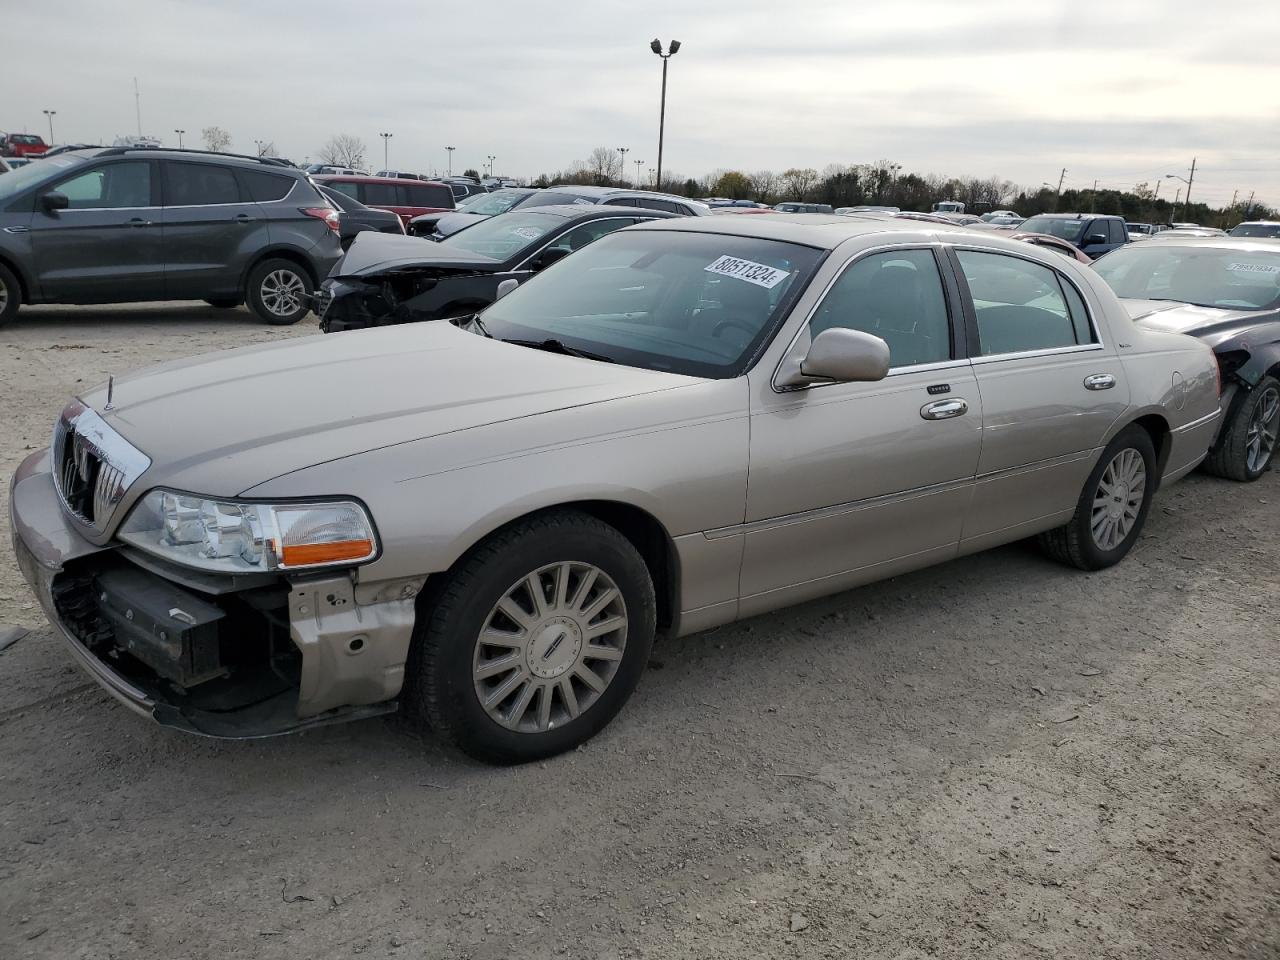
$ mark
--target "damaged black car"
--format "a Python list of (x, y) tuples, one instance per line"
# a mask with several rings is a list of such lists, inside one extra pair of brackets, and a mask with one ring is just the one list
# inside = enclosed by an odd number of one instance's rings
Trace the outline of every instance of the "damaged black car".
[(512, 211), (483, 221), (436, 242), (415, 237), (373, 233), (360, 234), (314, 297), (322, 331), (327, 333), (385, 325), (470, 316), (497, 300), (502, 283), (513, 286), (599, 237), (635, 223), (676, 216), (663, 211), (612, 206), (559, 205)]

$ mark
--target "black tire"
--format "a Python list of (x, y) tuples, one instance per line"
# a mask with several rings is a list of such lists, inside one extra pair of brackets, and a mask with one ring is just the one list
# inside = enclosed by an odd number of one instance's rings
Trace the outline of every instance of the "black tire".
[[(425, 595), (410, 654), (403, 698), (410, 716), (424, 721), (445, 742), (479, 761), (502, 764), (523, 763), (559, 754), (586, 741), (607, 725), (633, 692), (648, 662), (656, 628), (655, 591), (648, 568), (634, 546), (614, 528), (588, 515), (572, 511), (554, 511), (529, 518), (491, 536), (474, 549)], [(561, 713), (560, 724), (541, 731), (517, 731), (502, 725), (485, 710), (474, 678), (482, 627), (491, 626), (492, 610), (522, 579), (544, 568), (563, 563), (592, 565), (614, 582), (625, 605), (626, 630), (620, 657), (602, 692), (573, 719)], [(532, 695), (540, 707), (544, 695), (564, 708), (564, 697), (548, 689)], [(529, 655), (515, 650), (521, 666), (514, 669), (536, 684), (529, 672)], [(574, 687), (574, 676), (567, 672), (554, 682)], [(518, 702), (525, 686), (523, 681), (510, 695)], [(536, 709), (530, 699), (526, 718)]]
[(1277, 425), (1273, 416), (1269, 424), (1263, 426), (1272, 436), (1267, 450), (1265, 435), (1260, 438), (1262, 444), (1251, 465), (1250, 432), (1265, 405), (1280, 404), (1280, 380), (1270, 376), (1263, 376), (1250, 392), (1239, 397), (1233, 405), (1218, 441), (1205, 460), (1204, 467), (1207, 472), (1217, 476), (1241, 482), (1254, 482), (1271, 468), (1277, 443), (1276, 432)]
[[(1038, 542), (1046, 554), (1059, 562), (1089, 571), (1102, 569), (1117, 564), (1129, 551), (1142, 531), (1158, 482), (1155, 448), (1150, 435), (1140, 426), (1132, 424), (1119, 433), (1106, 447), (1084, 485), (1073, 516), (1067, 524), (1039, 535)], [(1128, 532), (1119, 542), (1109, 549), (1098, 543), (1093, 532), (1095, 502), (1101, 481), (1109, 465), (1126, 450), (1136, 452), (1141, 458), (1145, 473), (1143, 497)]]
[(207, 299), (205, 302), (211, 307), (219, 309), (229, 309), (237, 307), (242, 302), (234, 298), (220, 298), (218, 299)]
[[(245, 300), (253, 314), (265, 322), (274, 325), (291, 325), (297, 323), (309, 312), (314, 285), (307, 270), (293, 261), (280, 258), (269, 258), (254, 267), (247, 278)], [(286, 296), (280, 291), (292, 291)]]
[(21, 288), (15, 275), (4, 265), (0, 263), (0, 326), (12, 320), (17, 314), (21, 305)]

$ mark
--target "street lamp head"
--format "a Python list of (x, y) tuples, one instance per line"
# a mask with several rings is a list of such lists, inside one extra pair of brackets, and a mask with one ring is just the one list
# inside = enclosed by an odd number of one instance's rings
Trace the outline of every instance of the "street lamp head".
[(681, 42), (677, 40), (673, 40), (670, 45), (669, 50), (669, 55), (675, 55), (679, 50), (681, 46)]
[(661, 42), (656, 38), (651, 41), (650, 46), (652, 52), (660, 56), (662, 55), (662, 49)]

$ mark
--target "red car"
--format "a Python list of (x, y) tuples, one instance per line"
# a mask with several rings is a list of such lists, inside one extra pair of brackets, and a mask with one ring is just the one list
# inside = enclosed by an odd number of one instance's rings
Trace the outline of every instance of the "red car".
[(447, 184), (431, 181), (351, 175), (320, 175), (311, 177), (315, 182), (354, 198), (367, 207), (389, 210), (399, 215), (405, 225), (415, 216), (449, 211), (455, 208), (453, 192)]
[(36, 157), (44, 154), (50, 148), (39, 135), (11, 133), (0, 136), (0, 156), (25, 157)]

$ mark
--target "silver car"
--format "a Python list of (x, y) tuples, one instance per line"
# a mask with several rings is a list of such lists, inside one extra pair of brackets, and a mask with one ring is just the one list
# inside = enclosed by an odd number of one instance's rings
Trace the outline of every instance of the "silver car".
[(570, 749), (603, 728), (636, 687), (656, 634), (677, 637), (1034, 535), (1052, 557), (1086, 570), (1116, 564), (1134, 544), (1158, 486), (1188, 473), (1205, 457), (1220, 418), (1213, 354), (1185, 335), (1138, 328), (1102, 280), (1059, 255), (989, 233), (890, 219), (776, 215), (663, 220), (601, 238), (473, 317), (304, 339), (173, 363), (84, 392), (60, 414), (51, 447), (25, 460), (12, 482), (12, 526), (20, 566), (78, 662), (128, 706), (167, 725), (213, 736), (255, 737), (404, 707), (466, 753), (496, 763), (528, 760)]

